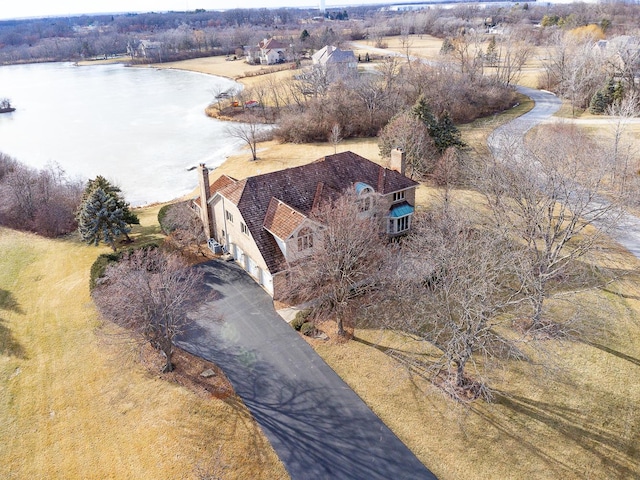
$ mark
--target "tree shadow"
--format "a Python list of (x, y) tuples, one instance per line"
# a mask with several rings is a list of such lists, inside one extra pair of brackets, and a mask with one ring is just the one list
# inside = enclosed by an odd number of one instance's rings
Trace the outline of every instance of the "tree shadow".
[(614, 349), (598, 343), (592, 341), (584, 340), (583, 343), (584, 343), (598, 349), (622, 359), (630, 362), (640, 367), (640, 359), (631, 356), (618, 351)]
[[(495, 396), (496, 403), (503, 406), (512, 411), (536, 421), (554, 430), (568, 441), (575, 444), (587, 451), (614, 472), (616, 478), (633, 478), (638, 472), (629, 466), (637, 463), (637, 459), (640, 454), (640, 449), (637, 443), (624, 438), (621, 432), (598, 425), (591, 421), (582, 409), (569, 407), (496, 391)], [(497, 418), (490, 417), (487, 413), (474, 409), (474, 412), (482, 417), (488, 422), (511, 437), (516, 438), (537, 455), (562, 468), (575, 472), (570, 464), (570, 459), (564, 458), (561, 451), (554, 457), (533, 443), (528, 441), (522, 431), (510, 422), (511, 414), (502, 422)]]
[[(254, 284), (241, 295), (235, 295), (223, 288), (218, 300), (210, 303), (210, 310), (192, 312), (196, 320), (181, 338), (180, 347), (219, 366), (233, 385), (235, 391), (265, 434), (292, 478), (338, 478), (346, 480), (404, 478), (434, 479), (433, 475), (400, 441), (294, 330), (273, 312), (265, 310), (273, 301)], [(234, 266), (213, 263), (218, 280), (208, 282), (213, 289), (231, 279), (240, 283), (246, 281), (246, 275), (236, 279)], [(245, 411), (238, 399), (228, 398), (227, 403), (238, 411)], [(260, 301), (247, 307), (248, 297), (264, 297), (264, 304)], [(238, 415), (238, 425), (248, 421), (246, 416)], [(256, 439), (252, 449), (260, 450), (260, 440)], [(219, 322), (220, 314), (225, 321)]]
[(5, 310), (20, 314), (24, 314), (20, 307), (12, 292), (8, 291), (9, 290), (0, 289), (0, 310)]
[[(6, 320), (0, 317), (0, 353), (22, 359), (26, 359), (26, 353), (22, 345), (18, 342), (9, 328), (5, 324)], [(19, 304), (11, 292), (0, 288), (0, 310), (3, 310), (22, 315), (24, 313)]]

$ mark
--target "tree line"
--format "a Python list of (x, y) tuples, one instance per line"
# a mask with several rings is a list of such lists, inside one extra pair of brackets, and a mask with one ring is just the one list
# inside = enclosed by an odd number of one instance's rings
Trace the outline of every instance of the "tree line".
[(0, 153), (0, 197), (2, 201), (0, 205), (0, 225), (15, 229), (31, 231), (49, 237), (57, 237), (74, 231), (77, 226), (75, 215), (81, 198), (83, 189), (82, 182), (68, 177), (59, 166), (52, 164), (43, 169), (37, 169), (26, 166), (10, 156)]

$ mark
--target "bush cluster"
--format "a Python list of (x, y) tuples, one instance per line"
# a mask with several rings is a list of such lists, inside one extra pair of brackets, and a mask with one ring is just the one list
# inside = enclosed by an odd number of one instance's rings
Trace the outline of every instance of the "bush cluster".
[(90, 268), (90, 291), (93, 291), (100, 281), (100, 279), (104, 277), (107, 267), (112, 264), (119, 261), (122, 258), (130, 255), (135, 251), (141, 249), (156, 249), (161, 246), (156, 242), (151, 242), (146, 244), (141, 245), (116, 252), (108, 253), (99, 255)]
[(40, 170), (31, 168), (4, 154), (0, 153), (0, 208), (0, 224), (12, 228), (29, 231), (49, 237), (55, 237), (69, 233), (75, 230), (77, 226), (75, 214), (82, 196), (83, 187), (80, 182), (68, 179), (65, 174), (59, 167), (54, 165)]
[(306, 310), (301, 310), (297, 312), (295, 317), (290, 323), (291, 327), (295, 329), (296, 331), (300, 331), (302, 327), (305, 323), (309, 323), (308, 320), (311, 314), (311, 309), (304, 309)]

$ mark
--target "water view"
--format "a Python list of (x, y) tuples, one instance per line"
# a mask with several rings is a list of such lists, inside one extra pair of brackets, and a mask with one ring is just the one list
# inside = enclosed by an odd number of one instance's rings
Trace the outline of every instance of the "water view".
[(239, 142), (224, 133), (227, 124), (204, 116), (204, 109), (213, 97), (211, 90), (217, 85), (232, 87), (234, 82), (227, 79), (185, 71), (144, 68), (128, 68), (122, 65), (104, 65), (77, 67), (70, 63), (0, 66), (0, 98), (8, 97), (17, 109), (14, 113), (0, 115), (0, 152), (10, 155), (27, 165), (40, 168), (52, 163), (58, 164), (71, 176), (86, 179), (102, 175), (119, 185), (133, 206), (173, 199), (191, 191), (197, 184), (195, 173), (186, 171), (190, 167), (204, 161), (210, 167), (220, 164), (231, 152), (239, 147)]

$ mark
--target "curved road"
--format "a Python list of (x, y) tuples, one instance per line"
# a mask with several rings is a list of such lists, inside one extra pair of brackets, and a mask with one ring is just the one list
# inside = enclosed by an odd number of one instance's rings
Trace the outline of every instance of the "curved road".
[[(516, 137), (521, 142), (525, 134), (532, 128), (550, 119), (557, 112), (561, 105), (561, 101), (553, 94), (549, 92), (518, 86), (517, 91), (534, 100), (535, 104), (534, 108), (525, 114), (496, 129), (488, 138), (488, 145), (494, 154), (500, 150), (503, 142), (510, 138)], [(615, 240), (629, 250), (635, 257), (640, 258), (640, 218), (627, 213), (622, 213), (616, 222), (617, 228), (607, 228), (607, 233), (612, 236)], [(600, 199), (599, 203), (605, 203), (605, 199)], [(598, 222), (594, 221), (594, 225), (598, 226)]]
[(274, 310), (272, 298), (235, 263), (212, 261), (198, 267), (204, 270), (207, 284), (216, 296), (203, 307), (190, 315), (196, 322), (182, 337), (179, 345), (189, 352), (216, 363), (225, 373), (241, 398), (265, 433), (293, 480), (402, 480), (437, 479), (314, 351)]

